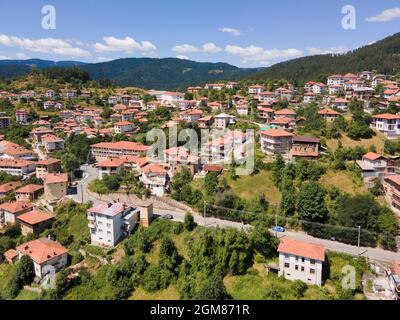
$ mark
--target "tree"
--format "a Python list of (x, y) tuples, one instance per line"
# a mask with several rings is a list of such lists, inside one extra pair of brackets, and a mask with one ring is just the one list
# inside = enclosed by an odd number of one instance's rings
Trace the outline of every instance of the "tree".
[(184, 226), (187, 231), (192, 231), (196, 228), (197, 224), (194, 220), (193, 215), (190, 213), (186, 213), (185, 215), (184, 222)]
[(278, 289), (274, 283), (271, 283), (267, 285), (265, 292), (264, 297), (269, 300), (282, 300), (282, 297)]
[(169, 238), (165, 238), (161, 241), (159, 259), (159, 264), (161, 268), (169, 271), (175, 274), (176, 276), (177, 272), (177, 269), (182, 259), (173, 241)]
[(26, 255), (23, 255), (17, 265), (16, 273), (15, 278), (16, 276), (16, 281), (20, 286), (21, 289), (24, 285), (31, 284), (35, 276), (33, 263), (30, 257)]
[(216, 172), (210, 172), (206, 175), (204, 184), (206, 191), (207, 195), (211, 196), (212, 195), (216, 192), (218, 185), (218, 175), (220, 175)]
[(299, 280), (295, 280), (291, 286), (291, 290), (296, 298), (300, 298), (304, 297), (304, 294), (307, 289), (307, 285), (303, 282)]
[(73, 154), (69, 153), (65, 153), (62, 157), (61, 159), (63, 170), (68, 173), (71, 173), (78, 169), (79, 169), (80, 165), (79, 161)]
[(201, 282), (197, 289), (193, 298), (195, 300), (226, 300), (229, 296), (224, 285), (222, 277), (219, 275), (214, 273), (212, 276)]
[(282, 176), (282, 173), (285, 167), (285, 162), (282, 156), (283, 155), (278, 155), (276, 159), (273, 163), (272, 166), (272, 171), (273, 181), (275, 185), (275, 186), (280, 187), (281, 180)]
[(297, 201), (297, 211), (299, 215), (300, 219), (307, 221), (314, 222), (325, 223), (328, 217), (328, 213), (324, 198), (325, 196), (325, 192), (323, 188), (317, 183), (308, 182), (303, 184), (300, 188)]

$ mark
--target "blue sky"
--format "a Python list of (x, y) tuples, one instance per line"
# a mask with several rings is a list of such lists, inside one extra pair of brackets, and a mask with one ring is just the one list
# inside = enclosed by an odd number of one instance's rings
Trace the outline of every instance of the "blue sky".
[[(373, 42), (400, 31), (400, 2), (392, 0), (379, 1), (375, 0), (282, 0), (278, 1), (256, 0), (148, 0), (144, 1), (126, 0), (48, 0), (44, 1), (32, 0), (0, 0), (0, 58), (38, 58), (56, 60), (77, 60), (89, 62), (97, 62), (126, 57), (180, 57), (198, 61), (225, 62), (244, 67), (268, 66), (277, 62), (311, 54), (333, 52), (344, 52)], [(56, 10), (56, 30), (46, 30), (42, 29), (42, 8), (46, 5), (53, 5)], [(356, 10), (356, 30), (346, 30), (342, 28), (342, 8), (346, 5), (352, 5)]]

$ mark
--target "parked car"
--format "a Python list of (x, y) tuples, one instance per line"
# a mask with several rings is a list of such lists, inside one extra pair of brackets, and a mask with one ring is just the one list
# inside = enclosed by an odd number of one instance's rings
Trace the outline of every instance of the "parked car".
[(170, 214), (167, 214), (161, 217), (163, 218), (161, 219), (172, 220), (175, 218)]
[(284, 227), (280, 226), (277, 226), (273, 228), (273, 231), (283, 233), (286, 231)]

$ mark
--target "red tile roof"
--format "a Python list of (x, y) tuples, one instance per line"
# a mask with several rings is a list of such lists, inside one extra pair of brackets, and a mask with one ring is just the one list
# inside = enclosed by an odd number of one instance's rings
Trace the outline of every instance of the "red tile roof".
[(112, 168), (118, 168), (122, 166), (125, 162), (123, 159), (117, 158), (111, 158), (106, 160), (102, 162), (101, 162), (96, 165), (97, 167)]
[(278, 250), (279, 253), (283, 253), (311, 259), (321, 261), (325, 261), (325, 250), (324, 246), (301, 241), (284, 238), (281, 241)]
[(35, 263), (42, 264), (50, 260), (60, 256), (68, 252), (68, 250), (60, 244), (56, 242), (50, 240), (46, 238), (42, 238), (40, 239), (31, 241), (27, 243), (21, 245), (16, 248), (18, 252), (20, 252), (24, 255), (28, 255)]
[(321, 110), (317, 113), (320, 115), (339, 115), (341, 114), (331, 109), (324, 109), (322, 110)]
[(65, 183), (68, 182), (68, 174), (64, 173), (50, 173), (46, 175), (43, 180), (44, 180), (45, 184)]
[(370, 152), (366, 154), (362, 157), (369, 160), (374, 161), (378, 159), (383, 157), (382, 155), (372, 152)]
[(399, 115), (389, 114), (381, 114), (377, 115), (374, 115), (373, 118), (378, 119), (392, 120), (396, 120), (400, 119), (400, 116)]
[(106, 142), (97, 144), (90, 146), (93, 148), (105, 149), (118, 150), (127, 150), (131, 151), (144, 152), (146, 151), (150, 148), (142, 144), (134, 142), (122, 141), (120, 142), (112, 143), (108, 143)]
[(22, 185), (22, 183), (20, 182), (10, 182), (2, 185), (0, 185), (0, 193), (6, 193), (11, 191), (14, 190)]
[(55, 218), (53, 215), (45, 213), (40, 211), (35, 210), (21, 215), (17, 217), (17, 219), (25, 223), (30, 225), (34, 225), (50, 220)]
[(284, 130), (280, 129), (268, 129), (270, 130), (262, 131), (259, 133), (266, 136), (275, 137), (291, 137), (294, 135)]
[(41, 190), (45, 188), (41, 185), (29, 184), (31, 185), (27, 185), (17, 190), (16, 189), (16, 193), (33, 193)]
[(35, 207), (32, 203), (24, 201), (17, 201), (13, 202), (8, 202), (1, 205), (0, 206), (0, 210), (3, 210), (9, 212), (13, 214), (16, 214), (20, 212), (25, 211), (29, 209), (33, 209)]

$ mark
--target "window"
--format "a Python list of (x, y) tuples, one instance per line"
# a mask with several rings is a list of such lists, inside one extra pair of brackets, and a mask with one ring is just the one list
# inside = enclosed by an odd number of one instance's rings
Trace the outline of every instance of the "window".
[(299, 270), (299, 266), (297, 265), (295, 265), (295, 270), (298, 271)]
[(305, 270), (305, 268), (303, 267), (301, 267), (301, 271), (304, 272)]
[(304, 257), (301, 259), (303, 264), (305, 262), (305, 258)]
[(315, 265), (315, 263), (316, 261), (312, 259), (311, 258), (310, 263), (311, 265)]
[(317, 270), (313, 269), (310, 269), (310, 274), (315, 274), (315, 271)]
[(289, 263), (285, 263), (284, 267), (285, 265), (285, 268), (290, 268), (290, 264)]

